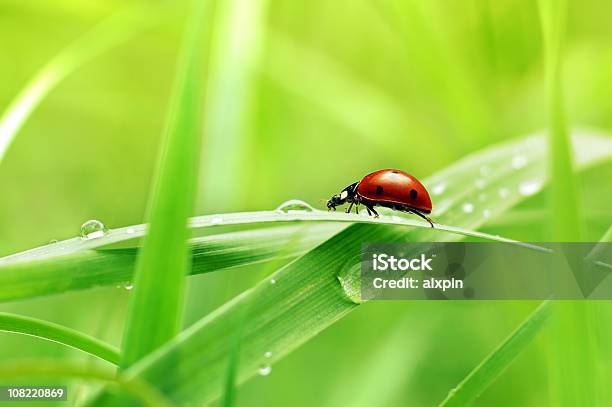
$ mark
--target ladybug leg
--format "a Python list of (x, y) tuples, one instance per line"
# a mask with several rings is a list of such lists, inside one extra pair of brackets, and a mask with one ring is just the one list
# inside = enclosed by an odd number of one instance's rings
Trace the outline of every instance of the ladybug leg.
[(359, 208), (358, 210), (359, 205), (358, 201), (355, 206), (356, 212), (356, 214), (359, 214)]
[(354, 204), (354, 202), (351, 202), (347, 210), (346, 209), (346, 213), (350, 213)]
[(364, 206), (366, 206), (369, 215), (372, 216), (372, 212), (373, 213), (375, 218), (378, 218), (379, 216), (379, 215), (371, 203), (369, 204), (365, 202), (364, 201)]
[(414, 210), (410, 210), (411, 213), (413, 213), (427, 221), (431, 226), (431, 228), (434, 228), (434, 225), (431, 219), (424, 214), (418, 211)]

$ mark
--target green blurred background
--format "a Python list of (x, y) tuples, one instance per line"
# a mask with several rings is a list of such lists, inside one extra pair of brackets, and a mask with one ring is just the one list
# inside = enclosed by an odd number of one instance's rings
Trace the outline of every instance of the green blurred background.
[[(219, 3), (212, 31), (202, 177), (196, 214), (271, 209), (287, 199), (302, 199), (322, 209), (324, 199), (375, 169), (397, 167), (423, 178), (473, 151), (540, 130), (547, 127), (541, 32), (536, 1), (338, 0), (334, 1), (234, 0)], [(0, 256), (76, 235), (84, 219), (100, 219), (111, 228), (143, 222), (183, 28), (189, 1), (170, 5), (159, 2), (0, 0), (0, 109), (4, 109), (43, 65), (101, 21), (128, 7), (137, 7), (152, 26), (77, 70), (49, 95), (19, 134), (0, 167)], [(393, 377), (397, 386), (376, 406), (431, 405), (438, 402), (536, 306), (528, 302), (421, 303), (399, 302), (364, 305), (273, 367), (271, 375), (255, 378), (239, 388), (238, 406), (263, 406), (360, 405), (358, 401)], [(612, 7), (607, 1), (570, 2), (563, 53), (566, 108), (572, 127), (612, 129), (612, 25), (608, 22)], [(121, 288), (110, 288), (0, 305), (0, 310), (34, 316), (70, 326), (119, 345), (129, 292)], [(546, 339), (540, 337), (478, 401), (476, 405), (542, 405), (548, 402)], [(190, 324), (256, 281), (259, 271), (254, 267), (191, 277), (185, 324)], [(586, 240), (597, 240), (612, 222), (610, 182), (612, 167), (606, 164), (579, 175), (580, 201)], [(542, 193), (483, 227), (489, 232), (527, 241), (546, 240), (545, 199)], [(0, 360), (59, 356), (93, 363), (79, 352), (32, 338), (0, 333)], [(612, 355), (604, 350), (598, 356), (602, 373), (611, 373)], [(74, 387), (71, 402), (78, 404), (88, 389)]]

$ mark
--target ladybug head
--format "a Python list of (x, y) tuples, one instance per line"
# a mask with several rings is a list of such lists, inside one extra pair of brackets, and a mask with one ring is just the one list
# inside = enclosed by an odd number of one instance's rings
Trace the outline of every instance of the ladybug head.
[(358, 183), (353, 183), (344, 189), (338, 194), (333, 195), (327, 202), (328, 210), (336, 210), (336, 206), (344, 205), (347, 201), (352, 203), (355, 196)]
[(327, 202), (328, 211), (329, 210), (336, 210), (336, 206), (340, 206), (346, 202), (346, 199), (342, 199), (341, 194), (336, 194), (331, 197)]

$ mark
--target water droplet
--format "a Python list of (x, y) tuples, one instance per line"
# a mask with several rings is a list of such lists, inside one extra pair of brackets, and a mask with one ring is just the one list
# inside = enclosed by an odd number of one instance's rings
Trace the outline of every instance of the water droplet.
[(264, 357), (267, 358), (271, 358), (272, 356), (272, 352), (270, 351), (268, 351), (264, 353)]
[(131, 234), (135, 233), (135, 229), (133, 228), (128, 228), (126, 231), (127, 234)]
[(270, 280), (270, 284), (276, 284), (276, 280), (275, 278), (271, 278)]
[(214, 217), (210, 220), (211, 224), (219, 224), (223, 222), (223, 218), (219, 217)]
[(486, 176), (488, 175), (490, 171), (488, 167), (486, 166), (481, 166), (479, 170), (481, 176)]
[(125, 283), (123, 287), (127, 290), (132, 290), (133, 288), (133, 284), (130, 282), (126, 282), (128, 283)]
[(490, 209), (484, 209), (482, 214), (484, 218), (489, 218), (491, 216), (491, 212)]
[(512, 159), (511, 166), (512, 164), (512, 168), (516, 169), (520, 169), (526, 166), (528, 162), (528, 160), (526, 156), (522, 155), (515, 155)]
[(510, 194), (510, 192), (508, 188), (500, 188), (498, 192), (499, 197), (503, 198), (507, 198)]
[(472, 203), (466, 202), (462, 207), (463, 212), (468, 213), (472, 213), (474, 209), (474, 205)]
[(268, 376), (271, 372), (272, 369), (271, 365), (265, 364), (267, 365), (261, 365), (258, 370), (259, 375), (262, 376)]
[(361, 259), (359, 255), (348, 260), (342, 268), (337, 277), (337, 278), (341, 285), (343, 291), (350, 301), (357, 304), (360, 304), (364, 302), (361, 297)]
[(97, 220), (88, 220), (82, 224), (80, 230), (80, 234), (83, 239), (93, 239), (98, 238), (104, 236), (106, 229), (103, 223)]
[(519, 193), (525, 196), (530, 196), (536, 194), (540, 190), (542, 185), (541, 182), (537, 181), (528, 181), (521, 183), (519, 186)]
[(476, 188), (481, 189), (483, 189), (486, 185), (486, 183), (484, 179), (477, 179), (475, 182), (475, 184)]
[(290, 200), (281, 204), (276, 210), (278, 212), (290, 214), (291, 213), (313, 212), (315, 210), (312, 206), (305, 202), (300, 200)]
[(445, 182), (441, 182), (433, 187), (432, 190), (433, 195), (438, 195), (442, 194), (445, 190), (446, 188), (446, 184)]

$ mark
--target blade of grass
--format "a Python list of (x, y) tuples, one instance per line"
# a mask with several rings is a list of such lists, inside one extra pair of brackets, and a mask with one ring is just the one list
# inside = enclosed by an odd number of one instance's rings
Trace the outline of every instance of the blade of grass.
[(102, 54), (135, 36), (147, 28), (159, 23), (162, 13), (151, 13), (147, 5), (147, 12), (141, 7), (131, 7), (108, 18), (83, 35), (52, 59), (31, 79), (9, 105), (0, 118), (0, 164), (19, 131), (36, 108), (53, 89), (67, 77), (79, 68)]
[[(442, 230), (419, 229), (420, 233), (407, 234), (402, 228), (383, 225), (356, 224), (351, 226), (272, 275), (275, 285), (265, 280), (194, 324), (166, 345), (125, 372), (129, 376), (140, 377), (154, 384), (171, 399), (178, 403), (206, 403), (219, 397), (224, 385), (223, 381), (229, 348), (230, 323), (243, 313), (247, 303), (251, 307), (249, 319), (244, 327), (237, 381), (242, 382), (255, 374), (262, 363), (274, 363), (347, 314), (358, 305), (350, 294), (353, 287), (342, 286), (339, 277), (359, 270), (361, 243), (369, 241), (448, 241), (448, 235)], [(461, 162), (446, 170), (455, 178), (473, 179), (483, 164), (490, 167), (490, 178), (497, 179), (497, 169), (506, 165), (515, 153), (513, 149), (501, 151), (493, 147), (471, 158), (474, 163)], [(461, 205), (463, 193), (473, 194), (477, 191), (495, 193), (498, 187), (495, 183), (482, 188), (463, 182), (460, 188), (449, 188), (438, 195), (440, 199), (458, 202), (439, 210), (436, 220), (443, 222), (452, 214), (455, 205)], [(523, 168), (499, 176), (505, 179), (521, 181), (531, 180), (533, 175), (528, 162)], [(96, 405), (114, 405), (116, 400), (110, 393), (103, 393), (95, 399)], [(501, 208), (509, 208), (526, 196), (520, 194), (518, 199), (495, 201)], [(167, 375), (169, 366), (181, 365), (180, 371), (173, 375)], [(456, 224), (478, 224), (473, 218), (459, 219)], [(439, 177), (435, 176), (424, 181), (427, 186)], [(265, 358), (266, 352), (271, 352), (272, 358)], [(430, 233), (438, 234), (433, 240)], [(542, 155), (544, 150), (534, 149)], [(487, 220), (481, 217), (480, 224)]]
[[(235, 405), (236, 391), (236, 378), (240, 361), (240, 351), (242, 343), (243, 329), (250, 315), (249, 314), (251, 308), (248, 304), (244, 307), (244, 311), (233, 324), (231, 340), (229, 350), (228, 363), (221, 403), (222, 407), (231, 407)], [(273, 261), (263, 265), (259, 274), (266, 276), (279, 267), (287, 254), (292, 252), (294, 247), (299, 244), (302, 236), (308, 229), (305, 227), (301, 227), (300, 231), (287, 240), (284, 246), (279, 250), (277, 258)], [(269, 357), (270, 353), (263, 356)]]
[[(96, 250), (96, 244), (103, 245), (121, 241), (128, 242), (137, 234), (144, 233), (144, 227), (135, 226), (111, 231), (105, 238), (106, 242), (85, 242), (81, 239), (55, 243), (48, 247), (43, 247), (0, 261), (0, 302), (29, 298), (103, 286), (112, 286), (133, 280), (133, 269), (138, 249), (134, 247), (112, 249)], [(189, 244), (192, 255), (192, 265), (191, 274), (199, 274), (273, 261), (287, 240), (302, 227), (290, 225), (270, 227), (247, 231), (216, 234), (192, 239)], [(335, 223), (321, 224), (314, 223), (307, 226), (307, 232), (303, 234), (291, 252), (286, 253), (287, 259), (300, 256), (347, 226)], [(74, 243), (79, 249), (68, 248)]]
[[(548, 110), (550, 155), (549, 162), (552, 179), (549, 200), (549, 206), (552, 218), (552, 240), (557, 241), (581, 241), (581, 224), (578, 205), (578, 195), (573, 170), (573, 156), (569, 140), (569, 133), (565, 110), (562, 83), (562, 47), (566, 20), (567, 4), (566, 0), (540, 0), (539, 4), (544, 42), (544, 55)], [(597, 396), (596, 357), (592, 344), (595, 339), (593, 326), (591, 305), (586, 302), (556, 302), (553, 308), (552, 333), (551, 338), (553, 343), (550, 363), (552, 370), (552, 402), (557, 405), (595, 405)]]
[(153, 407), (170, 407), (174, 406), (158, 390), (146, 382), (138, 379), (125, 380), (123, 376), (117, 374), (112, 370), (91, 366), (83, 366), (60, 360), (39, 360), (34, 361), (22, 360), (6, 363), (0, 365), (0, 378), (5, 380), (42, 378), (55, 380), (64, 379), (75, 379), (90, 382), (108, 384), (126, 392), (145, 405)]
[[(119, 250), (99, 250), (143, 236), (147, 230), (144, 224), (112, 230), (101, 238), (90, 240), (76, 238), (31, 250), (0, 259), (0, 302), (132, 281), (133, 264), (137, 252), (135, 248)], [(542, 185), (545, 181), (545, 166), (541, 164), (543, 138), (530, 138), (526, 141), (514, 142), (499, 146), (461, 162), (433, 177), (428, 182), (434, 197), (434, 219), (441, 214), (455, 223), (457, 218), (474, 228), (485, 219), (482, 214), (488, 209), (492, 220), (503, 209), (514, 205), (525, 197), (515, 192), (525, 180), (531, 185)], [(193, 260), (192, 274), (214, 271), (271, 260), (287, 238), (295, 232), (295, 226), (270, 228), (234, 233), (225, 233), (192, 240)], [(376, 220), (338, 213), (320, 213), (286, 214), (273, 211), (216, 215), (193, 218), (190, 224), (194, 230), (227, 224), (236, 226), (272, 222), (318, 221), (341, 222), (384, 222), (388, 224), (417, 225), (422, 226), (421, 222), (400, 218), (386, 217)], [(583, 168), (601, 162), (612, 155), (612, 144), (608, 137), (582, 134), (574, 138), (578, 167)], [(345, 227), (339, 224), (320, 225), (312, 224), (292, 256), (300, 255)], [(487, 167), (494, 163), (498, 165), (511, 161), (512, 156), (527, 159), (527, 165), (520, 170), (529, 175), (515, 178), (513, 169), (500, 172)], [(486, 191), (481, 190), (477, 197), (473, 189), (466, 188), (462, 177), (473, 172), (471, 179), (478, 177), (483, 168), (488, 168)], [(466, 214), (461, 207), (467, 203), (477, 202), (480, 195), (495, 195), (496, 191), (499, 196), (491, 199), (496, 206)], [(517, 148), (524, 144), (528, 145), (531, 155), (522, 156), (525, 152)]]
[(119, 363), (119, 353), (118, 349), (104, 342), (72, 329), (57, 324), (42, 320), (8, 313), (0, 312), (0, 331), (8, 332), (32, 336), (38, 338), (55, 342), (85, 352), (114, 364)]
[[(456, 406), (469, 405), (487, 389), (505, 369), (529, 344), (547, 323), (553, 310), (557, 306), (549, 301), (544, 302), (503, 342), (460, 383), (456, 388), (452, 390), (441, 405), (446, 406)], [(609, 242), (612, 238), (612, 226), (602, 238), (599, 242)], [(597, 245), (589, 256), (597, 256)]]
[(243, 206), (245, 197), (245, 175), (249, 173), (246, 154), (250, 138), (249, 129), (253, 128), (256, 78), (265, 29), (265, 18), (267, 10), (268, 0), (229, 0), (219, 2), (213, 29), (213, 41), (211, 45), (211, 60), (209, 72), (205, 110), (205, 134), (201, 175), (203, 187), (200, 191), (198, 206), (208, 211), (230, 211)]
[(186, 30), (170, 107), (164, 139), (160, 155), (160, 164), (150, 203), (150, 227), (137, 260), (134, 281), (135, 288), (130, 304), (122, 348), (122, 360), (120, 366), (126, 368), (173, 337), (180, 330), (185, 280), (185, 276), (189, 267), (187, 242), (188, 236), (187, 218), (192, 215), (196, 189), (199, 142), (199, 118), (202, 81), (208, 47), (208, 36), (205, 29), (211, 20), (212, 1), (198, 0), (194, 2), (194, 10)]
[(564, 109), (564, 102), (562, 86), (562, 70), (561, 51), (565, 26), (567, 4), (565, 0), (539, 0), (544, 42), (545, 58), (545, 70), (548, 105), (549, 135), (550, 150), (549, 163), (552, 176), (550, 195), (550, 204), (553, 228), (552, 233), (553, 239), (560, 241), (580, 241), (580, 221), (577, 196), (578, 197), (573, 168), (573, 156), (570, 143), (568, 127)]
[(450, 391), (449, 395), (444, 399), (440, 405), (448, 407), (453, 406), (466, 406), (471, 404), (515, 359), (532, 341), (547, 323), (551, 313), (551, 301), (545, 301), (512, 333), (471, 372), (457, 387)]

